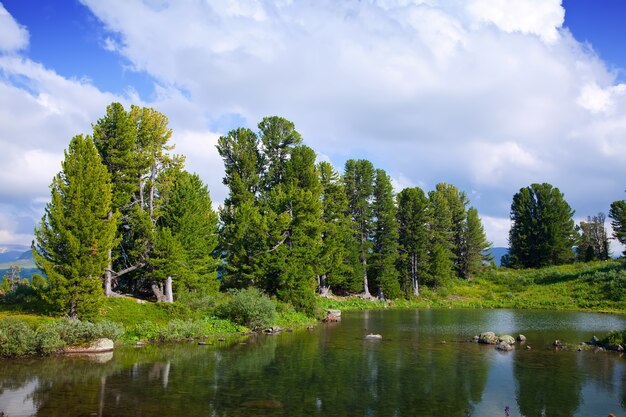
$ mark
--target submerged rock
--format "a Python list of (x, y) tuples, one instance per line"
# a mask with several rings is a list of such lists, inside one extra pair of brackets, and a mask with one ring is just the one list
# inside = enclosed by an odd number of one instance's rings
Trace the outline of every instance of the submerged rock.
[(504, 341), (500, 341), (496, 346), (496, 349), (502, 351), (510, 351), (514, 349), (514, 346)]
[(269, 400), (252, 400), (246, 401), (241, 404), (241, 407), (255, 409), (283, 409), (283, 403), (277, 400)]

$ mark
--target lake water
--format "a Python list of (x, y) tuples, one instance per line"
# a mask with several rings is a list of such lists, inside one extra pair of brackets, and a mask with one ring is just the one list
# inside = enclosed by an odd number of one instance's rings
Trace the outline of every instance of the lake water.
[[(626, 412), (626, 360), (618, 354), (609, 352), (576, 351), (575, 344), (626, 326), (626, 316), (570, 312), (494, 310), (434, 310), (345, 312), (341, 323), (317, 326), (314, 330), (249, 337), (242, 343), (202, 346), (192, 343), (174, 345), (118, 348), (114, 354), (98, 358), (63, 357), (0, 361), (0, 411), (10, 416), (416, 416), (505, 416), (506, 406), (509, 416), (605, 416), (611, 411), (619, 416)], [(490, 346), (467, 343), (468, 338), (483, 331), (527, 335), (530, 351), (518, 345), (514, 351), (502, 353)], [(551, 345), (555, 338), (575, 345), (571, 351), (554, 351)], [(367, 341), (362, 338), (370, 332), (383, 335), (383, 341)]]

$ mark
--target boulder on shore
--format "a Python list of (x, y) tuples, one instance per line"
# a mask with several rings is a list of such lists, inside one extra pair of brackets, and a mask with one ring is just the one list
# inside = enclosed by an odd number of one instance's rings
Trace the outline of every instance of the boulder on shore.
[(64, 351), (66, 353), (96, 353), (109, 352), (114, 350), (114, 343), (112, 340), (105, 338), (101, 338), (84, 345), (65, 348)]

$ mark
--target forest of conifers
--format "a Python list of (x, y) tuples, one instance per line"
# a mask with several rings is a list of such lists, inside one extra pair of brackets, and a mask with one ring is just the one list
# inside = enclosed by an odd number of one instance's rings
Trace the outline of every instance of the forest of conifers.
[[(34, 251), (37, 264), (47, 277), (42, 297), (55, 311), (75, 317), (87, 315), (95, 310), (104, 296), (126, 293), (166, 300), (167, 282), (171, 280), (176, 295), (185, 292), (214, 293), (221, 290), (254, 287), (305, 312), (313, 313), (316, 292), (391, 298), (419, 296), (420, 286), (437, 287), (456, 277), (469, 279), (491, 262), (486, 252), (490, 248), (476, 208), (471, 207), (467, 194), (450, 184), (440, 183), (429, 193), (415, 186), (394, 193), (389, 175), (366, 160), (348, 160), (340, 173), (328, 162), (317, 162), (316, 152), (304, 144), (293, 123), (281, 117), (265, 117), (258, 125), (258, 131), (240, 127), (219, 138), (217, 149), (223, 160), (228, 195), (216, 214), (207, 188), (198, 175), (184, 171), (184, 155), (176, 155), (169, 143), (172, 133), (166, 117), (155, 110), (133, 106), (128, 110), (114, 102), (93, 126), (93, 135), (73, 137), (66, 152), (61, 171), (53, 180), (51, 201), (37, 230)], [(564, 229), (556, 231), (563, 239), (559, 261), (566, 262), (573, 257), (574, 232), (573, 213), (558, 190), (547, 184), (535, 184), (515, 196), (519, 204), (530, 204), (543, 193), (556, 200)], [(512, 248), (508, 263), (524, 266), (524, 257), (530, 256), (519, 244)], [(512, 230), (510, 241), (515, 246), (517, 237), (529, 232)], [(521, 217), (514, 224), (523, 225)]]

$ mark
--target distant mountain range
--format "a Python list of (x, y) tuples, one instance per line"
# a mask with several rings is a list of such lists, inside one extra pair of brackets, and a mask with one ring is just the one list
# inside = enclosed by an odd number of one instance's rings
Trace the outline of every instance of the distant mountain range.
[(488, 251), (488, 252), (493, 258), (497, 266), (501, 266), (501, 260), (502, 256), (507, 255), (509, 251), (509, 247), (495, 247)]
[(35, 264), (30, 246), (9, 244), (7, 245), (0, 245), (0, 282), (6, 272), (10, 269), (12, 265), (18, 265), (21, 269), (21, 276), (24, 278), (30, 278), (35, 273), (40, 273)]

